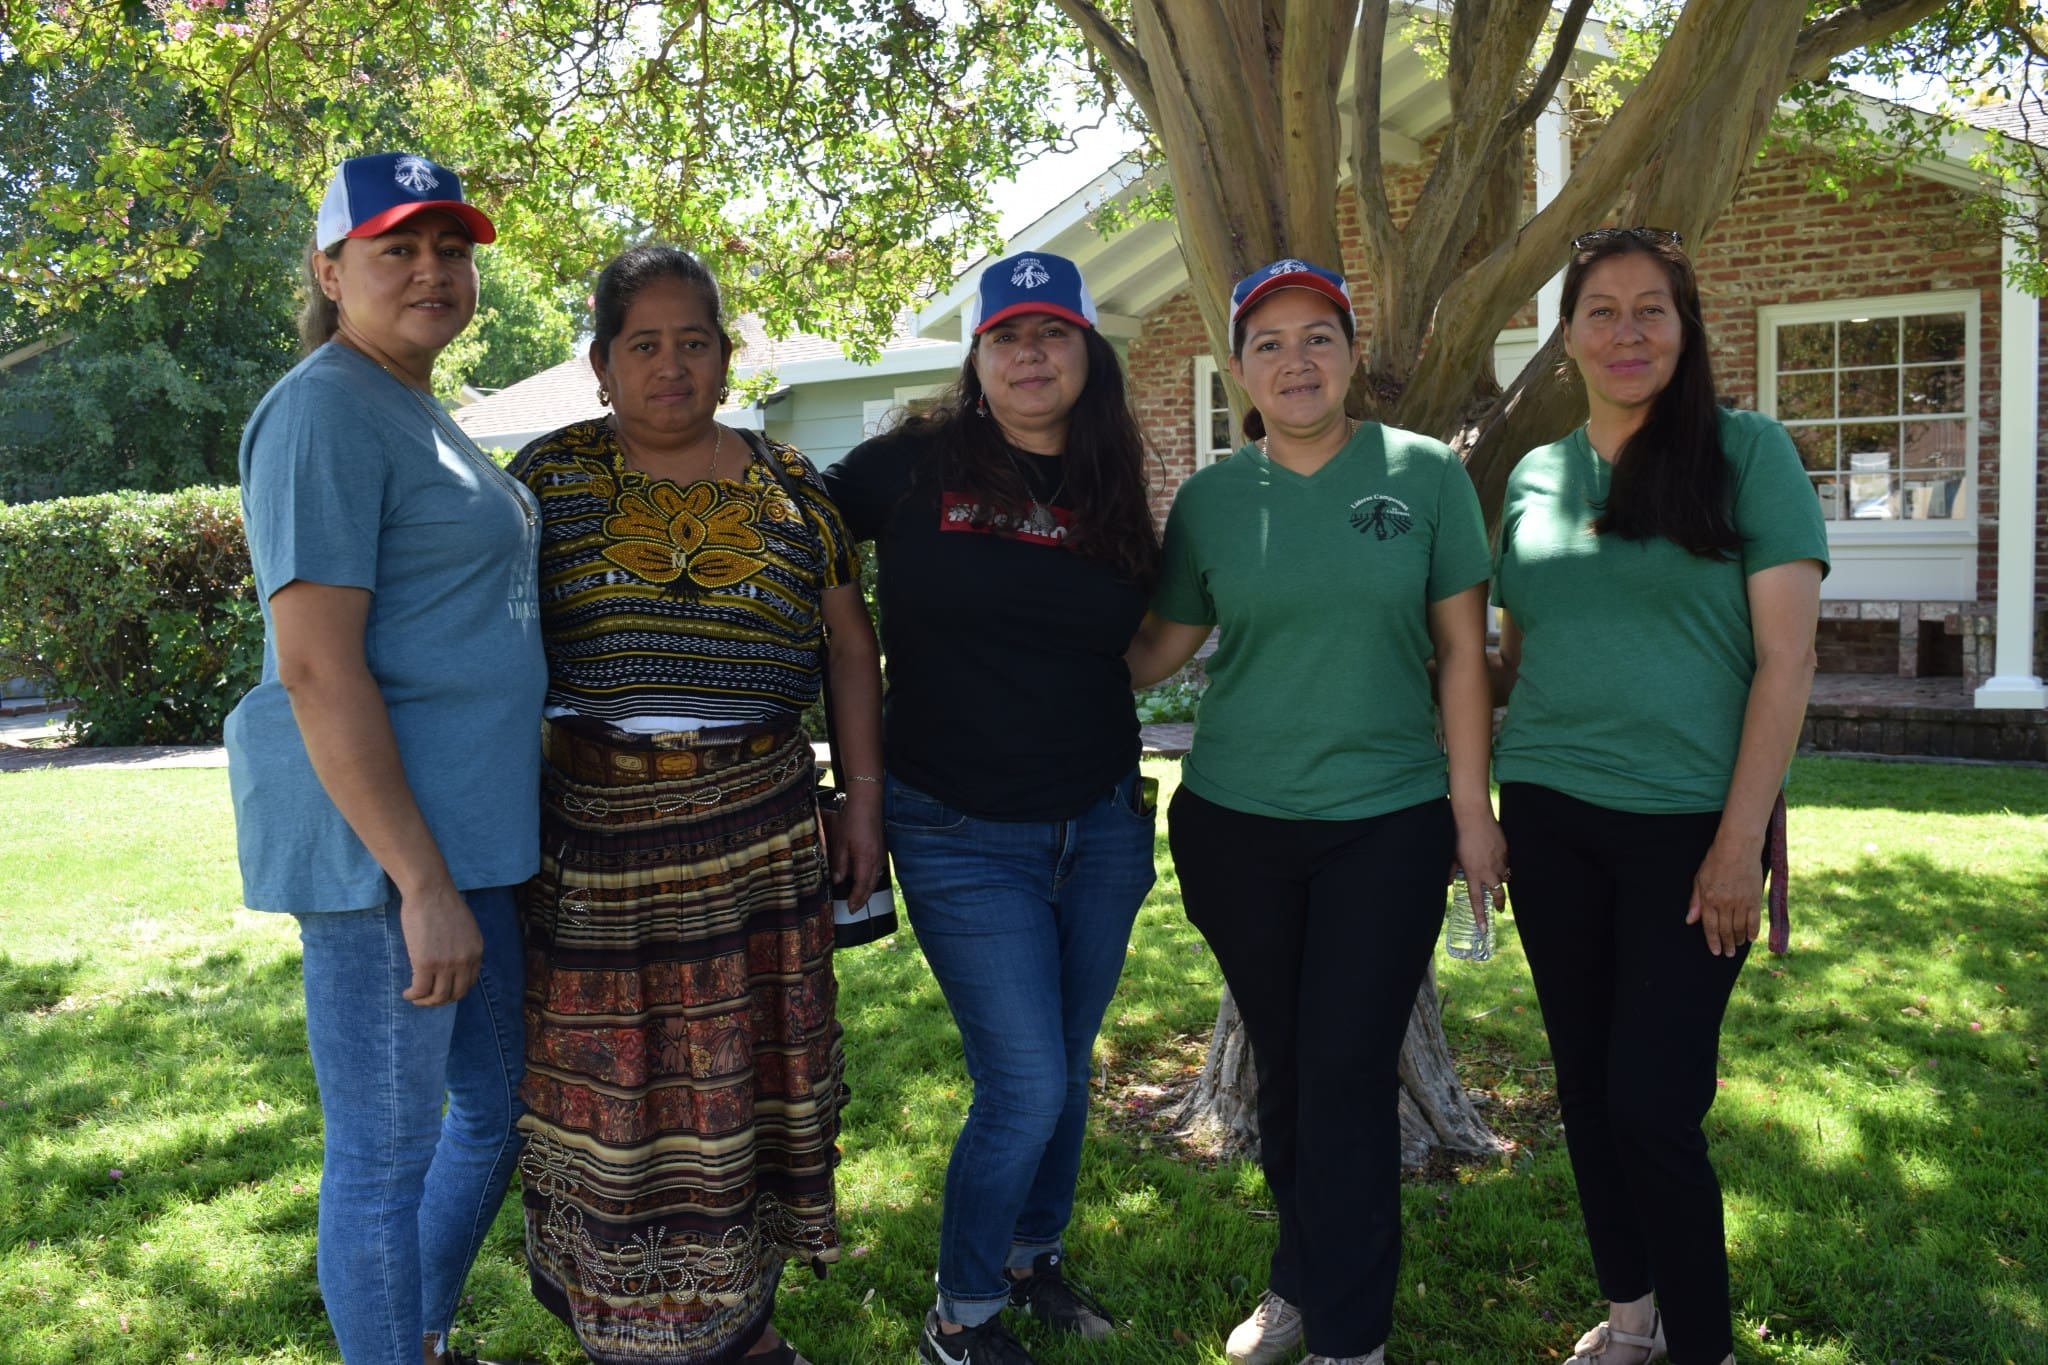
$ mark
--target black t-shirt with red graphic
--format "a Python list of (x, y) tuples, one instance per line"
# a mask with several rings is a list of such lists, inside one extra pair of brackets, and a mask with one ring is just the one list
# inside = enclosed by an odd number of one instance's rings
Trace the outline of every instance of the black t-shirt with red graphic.
[(1146, 594), (1105, 566), (1065, 550), (1062, 459), (1013, 449), (1014, 458), (1039, 504), (1021, 519), (979, 517), (972, 497), (915, 477), (935, 438), (898, 432), (870, 439), (821, 474), (854, 539), (875, 541), (879, 575), (876, 598), (886, 664), (885, 763), (892, 776), (972, 816), (997, 820), (1055, 820), (1075, 817), (1107, 793), (1137, 763), (1139, 734), (1124, 653), (1146, 607)]

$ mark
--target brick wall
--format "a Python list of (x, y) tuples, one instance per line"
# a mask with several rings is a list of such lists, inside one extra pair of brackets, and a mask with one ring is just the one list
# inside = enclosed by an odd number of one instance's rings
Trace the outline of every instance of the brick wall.
[(1893, 676), (1899, 672), (1900, 646), (1899, 622), (1895, 620), (1828, 620), (1820, 623), (1815, 642), (1819, 671)]
[[(1962, 289), (1976, 290), (1980, 298), (1978, 429), (1977, 433), (1978, 597), (1989, 601), (1994, 591), (1997, 557), (1999, 244), (1996, 234), (1971, 221), (1957, 192), (1910, 176), (1902, 186), (1863, 186), (1846, 201), (1807, 188), (1814, 157), (1770, 158), (1751, 172), (1705, 242), (1688, 244), (1698, 267), (1718, 384), (1724, 396), (1747, 408), (1757, 399), (1757, 311), (1761, 306)], [(1162, 517), (1175, 487), (1193, 471), (1194, 361), (1208, 346), (1192, 297), (1184, 290), (1150, 316), (1129, 351), (1130, 379), (1139, 414), (1162, 459), (1164, 480), (1153, 501)], [(1348, 194), (1342, 196), (1338, 229), (1356, 294), (1361, 331), (1372, 328), (1374, 309), (1364, 276), (1357, 215)], [(1426, 166), (1391, 166), (1388, 193), (1398, 221), (1411, 209)], [(2037, 535), (2036, 591), (2048, 599), (2048, 535)], [(2042, 462), (2039, 497), (2043, 525), (2048, 527), (2048, 462)], [(1517, 314), (1512, 326), (1534, 325), (1533, 301)], [(2048, 415), (2048, 372), (2044, 372), (2042, 412)]]

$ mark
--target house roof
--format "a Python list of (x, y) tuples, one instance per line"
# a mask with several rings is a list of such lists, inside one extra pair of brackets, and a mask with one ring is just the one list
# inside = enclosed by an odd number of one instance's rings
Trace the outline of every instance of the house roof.
[(597, 385), (587, 357), (581, 354), (456, 410), (454, 420), (473, 439), (484, 445), (507, 444), (512, 435), (543, 433), (569, 423), (602, 415), (607, 409), (596, 400)]
[(1964, 114), (1965, 121), (1976, 127), (2017, 140), (2048, 147), (2048, 100), (2039, 95), (2027, 95), (2018, 100), (1971, 110)]
[[(770, 337), (757, 317), (744, 315), (731, 324), (735, 345), (733, 377), (743, 379), (769, 369), (780, 385), (954, 368), (964, 355), (959, 343), (919, 336), (912, 330), (916, 315), (907, 310), (896, 315), (895, 329), (875, 363), (864, 364), (847, 359), (839, 341), (807, 332), (780, 339)], [(596, 400), (597, 384), (586, 355), (579, 353), (566, 361), (455, 410), (455, 420), (469, 436), (484, 445), (512, 446), (572, 422), (602, 416), (607, 409)], [(758, 418), (746, 420), (741, 409), (721, 409), (722, 417), (742, 425), (758, 425)]]

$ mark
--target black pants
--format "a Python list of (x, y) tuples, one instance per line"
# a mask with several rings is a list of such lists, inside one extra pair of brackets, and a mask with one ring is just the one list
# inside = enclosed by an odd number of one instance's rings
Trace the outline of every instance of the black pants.
[(1370, 819), (1335, 821), (1277, 819), (1232, 811), (1181, 787), (1170, 808), (1170, 842), (1187, 915), (1209, 942), (1242, 1014), (1256, 1065), (1262, 1165), (1277, 1207), (1280, 1239), (1271, 1263), (1270, 1288), (1302, 1310), (1308, 1351), (1338, 1357), (1366, 1354), (1388, 1338), (1399, 1265), (1400, 1187), (1397, 1062), (1414, 999), (1441, 926), (1447, 870), (1456, 848), (1449, 803), (1440, 799)]
[(1684, 923), (1694, 877), (1717, 832), (1721, 813), (1651, 815), (1613, 811), (1529, 783), (1501, 786), (1501, 817), (1513, 867), (1512, 910), (1533, 975), (1554, 1059), (1567, 1142), (1600, 1289), (1609, 1300), (1627, 1302), (1655, 1290), (1674, 1365), (1720, 1362), (1732, 1351), (1729, 1285), (1720, 1192), (1701, 1125), (1715, 1098), (1719, 1028), (1748, 947), (1732, 958), (1711, 954), (1700, 926)]

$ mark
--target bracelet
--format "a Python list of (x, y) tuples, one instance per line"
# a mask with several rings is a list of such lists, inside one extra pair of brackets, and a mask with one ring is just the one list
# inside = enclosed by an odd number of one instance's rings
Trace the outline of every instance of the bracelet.
[(863, 782), (879, 784), (884, 780), (879, 777), (867, 775), (849, 774), (847, 780), (853, 782)]

